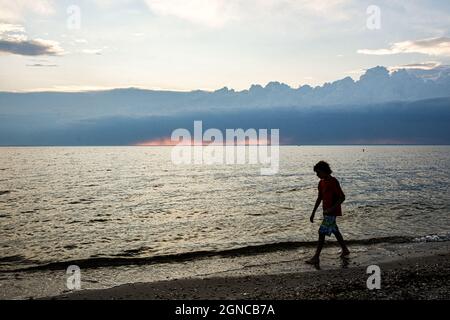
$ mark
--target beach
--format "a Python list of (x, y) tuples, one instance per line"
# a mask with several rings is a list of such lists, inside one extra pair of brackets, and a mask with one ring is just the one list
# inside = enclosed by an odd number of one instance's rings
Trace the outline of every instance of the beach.
[(354, 266), (327, 267), (322, 270), (313, 270), (302, 272), (289, 272), (274, 274), (256, 274), (216, 276), (200, 278), (175, 279), (150, 283), (139, 283), (127, 284), (108, 289), (94, 290), (84, 290), (54, 297), (49, 297), (45, 299), (80, 300), (88, 299), (112, 300), (145, 299), (151, 300), (208, 299), (251, 300), (268, 299), (275, 300), (344, 299), (357, 300), (388, 299), (401, 300), (405, 299), (446, 300), (450, 299), (450, 251), (448, 251), (448, 243), (430, 243), (419, 245), (419, 249), (414, 252), (399, 248), (399, 255), (394, 258), (384, 258), (378, 265), (381, 270), (381, 289), (368, 290), (366, 283), (368, 276), (365, 266)]

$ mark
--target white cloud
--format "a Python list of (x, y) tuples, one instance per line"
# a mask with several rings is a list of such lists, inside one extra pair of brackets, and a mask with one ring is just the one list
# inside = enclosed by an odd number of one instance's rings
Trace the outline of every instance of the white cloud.
[(117, 7), (130, 4), (131, 3), (136, 1), (134, 0), (94, 0), (95, 4), (101, 8), (104, 9), (110, 8)]
[(153, 13), (163, 16), (174, 16), (192, 22), (214, 27), (221, 26), (231, 18), (233, 14), (231, 9), (232, 9), (234, 1), (214, 0), (193, 0), (189, 1), (183, 0), (146, 0), (145, 2)]
[(0, 0), (0, 21), (5, 22), (16, 22), (24, 20), (24, 15), (29, 12), (42, 15), (49, 15), (55, 12), (53, 0)]
[(13, 54), (29, 56), (54, 55), (60, 55), (64, 53), (64, 51), (60, 46), (58, 42), (49, 40), (39, 39), (28, 39), (25, 28), (21, 25), (17, 24), (10, 24), (0, 23), (0, 52), (9, 54)]
[(107, 46), (103, 46), (102, 48), (88, 48), (80, 50), (79, 52), (86, 54), (95, 55), (102, 55), (102, 54), (105, 50), (109, 50), (111, 49)]
[(84, 49), (80, 51), (85, 54), (97, 55), (101, 55), (103, 51), (103, 49)]
[(320, 16), (327, 16), (328, 19), (337, 20), (342, 20), (347, 19), (350, 17), (348, 13), (343, 7), (351, 1), (347, 0), (317, 0), (313, 1), (307, 0), (290, 0), (291, 7), (295, 7), (298, 9), (305, 10), (312, 14)]
[(25, 34), (25, 29), (22, 25), (14, 24), (10, 24), (0, 23), (0, 40), (21, 41), (27, 40), (27, 38)]
[(374, 55), (388, 55), (404, 53), (419, 53), (428, 55), (439, 56), (450, 56), (450, 37), (438, 37), (436, 38), (431, 38), (418, 40), (398, 42), (391, 45), (390, 48), (376, 49), (363, 49), (356, 51), (361, 54)]
[(0, 23), (0, 36), (1, 34), (14, 33), (20, 33), (25, 32), (24, 26), (16, 24)]
[(431, 70), (436, 68), (442, 65), (442, 63), (441, 62), (433, 61), (429, 61), (427, 62), (417, 63), (401, 65), (393, 66), (392, 66), (387, 69), (392, 72), (397, 71), (402, 69), (406, 69), (425, 70)]
[(194, 23), (211, 27), (219, 27), (224, 25), (229, 22), (249, 18), (254, 18), (258, 15), (265, 15), (270, 14), (278, 10), (289, 13), (293, 15), (304, 14), (315, 16), (320, 16), (330, 20), (341, 20), (349, 17), (347, 12), (342, 7), (351, 0), (317, 0), (315, 1), (303, 0), (202, 0), (144, 0), (149, 8), (154, 14), (162, 16), (173, 16)]

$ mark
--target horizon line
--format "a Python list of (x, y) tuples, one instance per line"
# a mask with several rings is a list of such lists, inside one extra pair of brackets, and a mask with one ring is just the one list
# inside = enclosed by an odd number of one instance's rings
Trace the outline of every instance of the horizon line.
[[(433, 144), (435, 143), (425, 144), (421, 143), (385, 144), (359, 144), (352, 144), (347, 144), (280, 144), (277, 146), (290, 147), (298, 147), (321, 146), (368, 146), (366, 147), (375, 146), (450, 146), (450, 143), (446, 144), (439, 143)], [(57, 148), (59, 147), (63, 148), (72, 147), (173, 147), (178, 145), (166, 145), (160, 144), (162, 145), (0, 145), (0, 148), (9, 148), (13, 147), (22, 148), (20, 147), (26, 148), (53, 147)], [(271, 146), (270, 144), (259, 144), (261, 145), (252, 144), (248, 145), (244, 144), (235, 144), (227, 146), (232, 146)], [(209, 145), (180, 145), (183, 146), (194, 147), (205, 146)]]

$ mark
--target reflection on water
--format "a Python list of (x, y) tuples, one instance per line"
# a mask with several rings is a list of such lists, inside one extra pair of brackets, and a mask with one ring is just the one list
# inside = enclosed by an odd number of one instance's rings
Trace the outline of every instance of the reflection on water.
[(0, 148), (0, 268), (20, 267), (51, 262), (102, 257), (147, 257), (205, 250), (219, 250), (278, 242), (316, 240), (318, 224), (310, 225), (308, 218), (315, 200), (318, 180), (311, 168), (319, 159), (329, 161), (348, 198), (343, 207), (344, 214), (339, 223), (344, 236), (349, 239), (363, 239), (390, 236), (419, 236), (450, 232), (449, 214), (450, 147), (408, 147), (390, 146), (364, 147), (335, 146), (331, 147), (280, 147), (280, 173), (274, 176), (261, 176), (259, 165), (196, 165), (174, 166), (170, 160), (171, 147), (102, 147)]

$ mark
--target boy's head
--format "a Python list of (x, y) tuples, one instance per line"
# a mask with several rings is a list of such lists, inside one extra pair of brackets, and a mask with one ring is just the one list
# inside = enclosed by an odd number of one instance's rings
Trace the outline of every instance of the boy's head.
[(316, 173), (319, 178), (321, 179), (325, 178), (330, 175), (331, 175), (332, 171), (328, 163), (324, 161), (319, 161), (314, 167), (313, 169)]

